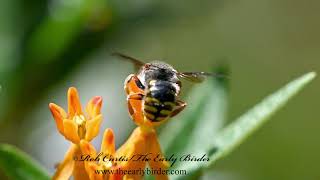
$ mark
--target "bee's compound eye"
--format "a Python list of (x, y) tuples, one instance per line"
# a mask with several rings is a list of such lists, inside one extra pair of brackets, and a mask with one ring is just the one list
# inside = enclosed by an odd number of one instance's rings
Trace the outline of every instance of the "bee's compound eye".
[(136, 79), (135, 84), (136, 82), (136, 84), (140, 89), (144, 89), (145, 87), (144, 86), (139, 79)]

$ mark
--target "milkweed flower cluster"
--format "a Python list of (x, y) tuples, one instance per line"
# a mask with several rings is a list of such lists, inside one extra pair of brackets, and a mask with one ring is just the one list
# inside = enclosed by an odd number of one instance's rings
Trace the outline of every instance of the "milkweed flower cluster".
[[(102, 98), (98, 96), (93, 97), (87, 104), (86, 109), (86, 113), (83, 112), (78, 92), (76, 88), (72, 87), (68, 91), (68, 112), (66, 113), (63, 108), (53, 103), (49, 103), (49, 107), (55, 121), (58, 130), (71, 144), (69, 149), (66, 153), (64, 158), (59, 164), (53, 177), (56, 180), (68, 180), (72, 175), (75, 180), (100, 180), (111, 179), (115, 180), (126, 179), (142, 179), (144, 175), (138, 174), (102, 173), (97, 173), (97, 171), (106, 170), (115, 170), (119, 169), (125, 171), (131, 170), (132, 171), (145, 168), (147, 164), (153, 169), (168, 169), (169, 165), (168, 161), (118, 161), (104, 161), (100, 159), (96, 161), (79, 161), (75, 159), (86, 155), (94, 157), (98, 154), (104, 154), (113, 157), (134, 157), (135, 155), (150, 154), (151, 158), (157, 158), (152, 156), (163, 156), (160, 147), (155, 129), (151, 126), (147, 126), (143, 123), (143, 116), (139, 109), (141, 106), (141, 102), (135, 102), (137, 106), (134, 110), (135, 116), (134, 122), (142, 122), (140, 123), (136, 123), (138, 126), (132, 133), (128, 140), (118, 149), (115, 148), (115, 139), (113, 131), (108, 128), (104, 131), (100, 152), (97, 152), (93, 145), (90, 143), (99, 133), (100, 126), (102, 121), (101, 106), (102, 108)], [(168, 179), (168, 176), (164, 174), (160, 174), (155, 176), (157, 180)]]

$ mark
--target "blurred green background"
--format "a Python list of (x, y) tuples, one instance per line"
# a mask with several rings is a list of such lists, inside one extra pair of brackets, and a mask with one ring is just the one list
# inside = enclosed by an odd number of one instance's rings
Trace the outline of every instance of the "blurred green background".
[[(250, 0), (233, 1), (211, 0), (194, 1), (188, 0), (169, 1), (153, 0), (48, 0), (38, 1), (6, 0), (0, 2), (0, 82), (1, 86), (0, 103), (0, 143), (9, 143), (18, 146), (39, 161), (53, 173), (55, 164), (61, 160), (69, 145), (57, 131), (54, 122), (48, 109), (48, 102), (54, 102), (66, 108), (66, 91), (71, 85), (78, 88), (83, 106), (92, 96), (99, 95), (104, 97), (103, 112), (104, 116), (103, 129), (107, 127), (115, 128), (117, 146), (122, 144), (130, 133), (134, 126), (127, 114), (123, 83), (126, 76), (134, 71), (130, 64), (110, 56), (110, 52), (117, 51), (148, 61), (156, 59), (166, 61), (181, 71), (211, 71), (213, 66), (222, 63), (228, 64), (231, 70), (230, 85), (229, 121), (240, 115), (264, 97), (296, 77), (306, 72), (320, 70), (320, 2), (313, 0), (302, 1), (294, 0), (262, 0), (258, 1)], [(320, 157), (320, 110), (319, 93), (320, 83), (317, 79), (296, 97), (265, 126), (241, 146), (231, 155), (217, 163), (215, 169), (202, 179), (232, 180), (307, 179), (320, 179), (319, 163)], [(183, 81), (183, 96), (185, 96), (192, 85)], [(94, 140), (96, 147), (100, 144), (101, 137)], [(192, 107), (192, 102), (187, 103)]]

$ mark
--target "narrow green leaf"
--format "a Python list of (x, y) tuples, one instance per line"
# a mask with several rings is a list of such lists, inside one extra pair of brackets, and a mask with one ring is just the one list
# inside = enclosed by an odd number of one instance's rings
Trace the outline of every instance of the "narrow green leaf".
[(212, 154), (211, 159), (209, 165), (211, 165), (218, 159), (226, 155), (245, 140), (245, 139), (255, 131), (269, 119), (269, 117), (286, 104), (290, 98), (297, 94), (301, 89), (313, 79), (316, 75), (313, 71), (293, 81), (282, 88), (273, 94), (269, 96), (263, 100), (246, 113), (240, 117), (233, 123), (224, 129), (215, 140), (215, 146), (219, 150)]
[[(255, 131), (269, 119), (269, 117), (286, 104), (289, 99), (295, 95), (307, 84), (316, 76), (316, 73), (310, 72), (295, 80), (291, 82), (276, 92), (271, 95), (267, 97), (254, 107), (225, 128), (214, 139), (214, 145), (207, 152), (210, 158), (210, 161), (206, 163), (193, 163), (187, 162), (178, 167), (180, 169), (186, 169), (189, 175), (199, 175), (200, 171), (210, 168), (217, 160), (227, 155), (238, 146), (250, 135)], [(186, 177), (178, 176), (173, 176), (174, 179), (186, 179)]]
[(25, 153), (15, 147), (11, 145), (5, 144), (1, 144), (0, 147), (0, 167), (3, 172), (11, 179), (16, 180), (49, 180), (50, 178), (47, 172), (37, 163), (29, 156)]

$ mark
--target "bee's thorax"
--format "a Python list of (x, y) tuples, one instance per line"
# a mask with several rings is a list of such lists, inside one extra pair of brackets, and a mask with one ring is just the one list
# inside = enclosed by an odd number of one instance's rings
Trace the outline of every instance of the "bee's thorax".
[(154, 80), (159, 81), (166, 81), (174, 83), (177, 83), (179, 80), (177, 76), (177, 72), (174, 68), (169, 65), (165, 63), (159, 62), (151, 62), (153, 63), (148, 63), (147, 66), (142, 67), (138, 74), (138, 76), (142, 83), (146, 86), (148, 85), (150, 81)]

